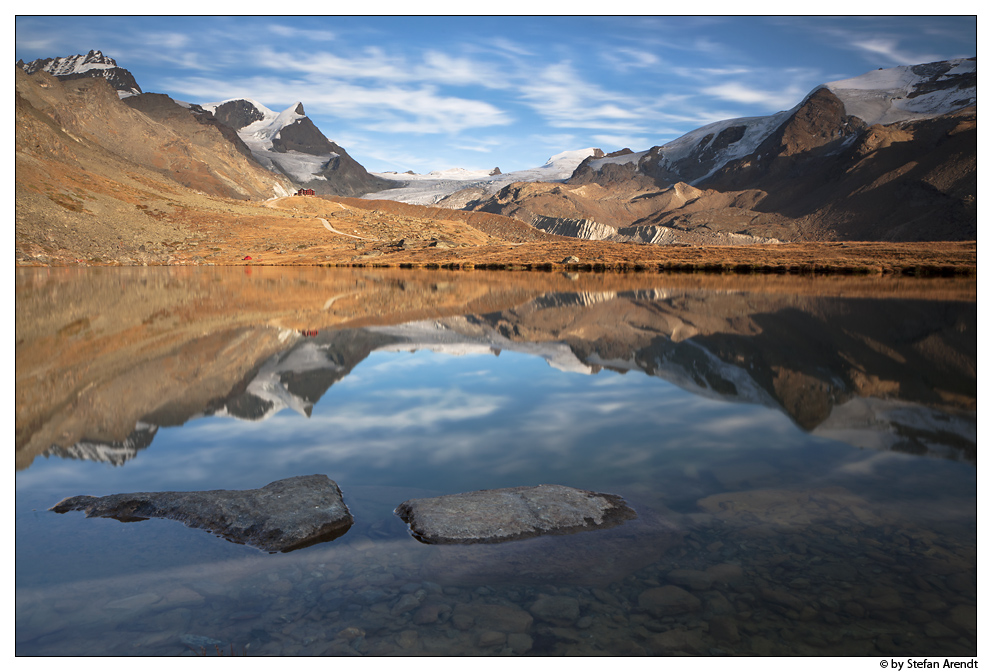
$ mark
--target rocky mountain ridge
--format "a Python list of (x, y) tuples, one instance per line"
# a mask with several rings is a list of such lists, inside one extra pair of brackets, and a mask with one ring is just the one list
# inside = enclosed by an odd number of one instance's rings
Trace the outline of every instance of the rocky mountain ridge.
[(45, 71), (63, 81), (87, 77), (101, 77), (107, 80), (118, 92), (121, 97), (143, 93), (131, 72), (118, 66), (115, 60), (105, 55), (100, 50), (90, 50), (86, 55), (37, 59), (27, 64), (20, 60), (15, 64), (29, 74), (39, 71)]
[[(616, 227), (662, 227), (685, 233), (729, 233), (792, 241), (841, 240), (968, 240), (977, 237), (976, 180), (977, 138), (977, 59), (956, 60), (881, 70), (817, 87), (794, 108), (768, 116), (727, 120), (706, 125), (667, 144), (639, 152), (626, 149), (600, 157), (587, 157), (563, 185), (520, 188), (512, 196), (502, 193), (467, 205), (472, 209), (508, 215), (532, 222), (538, 218), (583, 219)], [(693, 198), (680, 198), (687, 189), (695, 189)], [(652, 239), (651, 229), (635, 238)]]
[[(29, 63), (18, 61), (16, 65), (26, 73), (47, 72), (61, 81), (94, 77), (104, 78), (132, 108), (154, 115), (159, 120), (177, 121), (185, 112), (204, 124), (215, 126), (237, 151), (274, 173), (286, 176), (294, 187), (312, 188), (316, 194), (355, 196), (396, 186), (395, 182), (371, 175), (340, 146), (328, 140), (305, 114), (302, 103), (296, 103), (282, 113), (277, 113), (250, 99), (235, 99), (213, 104), (200, 104), (177, 101), (163, 94), (144, 94), (132, 74), (100, 51), (92, 50), (85, 55), (38, 59)], [(143, 100), (128, 100), (143, 96)]]
[[(95, 50), (91, 54), (19, 65), (16, 69), (16, 253), (19, 264), (113, 263), (126, 264), (210, 263), (242, 261), (246, 244), (284, 254), (288, 239), (297, 250), (322, 250), (316, 264), (341, 257), (343, 241), (353, 250), (372, 245), (365, 255), (347, 254), (345, 262), (410, 248), (408, 238), (456, 241), (478, 248), (482, 239), (497, 246), (478, 251), (487, 261), (520, 259), (525, 249), (515, 243), (542, 240), (596, 242), (596, 250), (540, 252), (540, 263), (579, 256), (598, 260), (643, 258), (626, 243), (672, 246), (715, 246), (722, 263), (731, 257), (727, 245), (836, 241), (974, 241), (977, 236), (977, 116), (974, 59), (886, 70), (816, 88), (797, 108), (770, 117), (718, 122), (653, 150), (604, 152), (597, 148), (561, 152), (539, 168), (505, 174), (492, 169), (473, 176), (450, 170), (428, 175), (370, 175), (308, 119), (300, 102), (278, 113), (246, 98), (204, 105), (174, 100), (163, 94), (122, 92), (100, 74), (112, 73), (117, 63)], [(369, 190), (406, 183), (405, 187), (373, 193), (373, 198), (431, 203), (435, 208), (407, 205), (400, 220), (369, 228), (381, 209), (328, 202), (318, 209), (268, 202), (305, 184), (319, 194), (367, 194)], [(452, 222), (493, 220), (502, 215), (499, 231), (512, 231), (513, 249)], [(307, 213), (320, 216), (302, 229), (289, 223)], [(438, 211), (467, 210), (483, 217), (452, 218)], [(462, 250), (446, 261), (479, 263)], [(516, 221), (530, 233), (520, 236)]]

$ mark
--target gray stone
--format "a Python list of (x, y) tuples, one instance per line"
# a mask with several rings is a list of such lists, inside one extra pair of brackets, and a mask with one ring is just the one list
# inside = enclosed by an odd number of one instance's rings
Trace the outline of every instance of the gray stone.
[(507, 643), (513, 652), (519, 655), (529, 652), (533, 646), (533, 639), (529, 635), (521, 633), (512, 633), (507, 636)]
[(763, 599), (769, 602), (780, 605), (798, 612), (802, 610), (805, 605), (800, 599), (783, 590), (767, 588), (761, 590), (760, 594)]
[(396, 640), (400, 647), (404, 649), (411, 649), (416, 647), (418, 642), (418, 633), (416, 630), (408, 629), (400, 632), (397, 636)]
[(735, 613), (735, 608), (723, 594), (719, 593), (714, 593), (707, 596), (705, 608), (713, 614), (722, 615), (731, 615)]
[(598, 493), (557, 485), (541, 485), (534, 487), (520, 487), (480, 491), (423, 499), (408, 500), (397, 507), (395, 513), (410, 526), (413, 536), (424, 543), (443, 544), (496, 543), (551, 534), (568, 534), (598, 528), (613, 527), (638, 516), (618, 495)]
[(422, 606), (414, 615), (413, 619), (415, 624), (421, 625), (437, 623), (441, 619), (443, 615), (451, 612), (451, 607), (443, 603), (428, 602)]
[(181, 492), (146, 492), (110, 495), (102, 497), (78, 496), (65, 499), (50, 509), (60, 514), (77, 510), (85, 512), (87, 517), (105, 517), (127, 522), (156, 518), (177, 520), (192, 528), (204, 529), (236, 543), (244, 544), (270, 552), (287, 552), (340, 537), (352, 526), (353, 518), (343, 500), (339, 486), (325, 475), (309, 475), (284, 479), (253, 490), (224, 490)]
[(719, 641), (731, 643), (735, 643), (739, 641), (740, 637), (735, 619), (727, 616), (715, 616), (709, 622), (709, 633)]
[(401, 596), (396, 604), (391, 608), (390, 613), (394, 617), (413, 610), (420, 606), (423, 599), (422, 595), (410, 594), (409, 593)]
[(531, 606), (529, 610), (534, 617), (553, 624), (563, 626), (572, 624), (579, 619), (580, 613), (579, 603), (577, 599), (563, 596), (555, 596), (541, 595)]
[(488, 630), (483, 632), (479, 635), (478, 644), (481, 648), (484, 648), (501, 645), (506, 642), (507, 637), (506, 633), (490, 630)]
[(705, 575), (714, 583), (725, 583), (730, 585), (734, 585), (740, 582), (744, 578), (744, 573), (741, 566), (729, 563), (721, 563), (708, 567), (705, 571)]
[(645, 590), (637, 597), (640, 608), (658, 617), (673, 615), (699, 610), (702, 602), (696, 597), (683, 589), (676, 586), (669, 585)]
[(674, 629), (651, 637), (648, 643), (654, 653), (660, 655), (669, 654), (675, 652), (681, 652), (699, 655), (705, 651), (700, 631), (694, 630)]
[(708, 590), (712, 586), (713, 580), (707, 573), (702, 571), (689, 569), (677, 569), (669, 572), (666, 579), (671, 583), (695, 590), (699, 590), (703, 591)]
[(904, 606), (902, 598), (898, 591), (893, 588), (884, 586), (875, 586), (870, 592), (868, 597), (863, 597), (859, 601), (868, 611), (884, 610), (893, 610), (900, 609)]
[(334, 639), (324, 649), (320, 651), (319, 655), (324, 656), (360, 656), (361, 654), (353, 648), (347, 641), (340, 639)]
[(462, 630), (467, 630), (473, 627), (484, 630), (493, 630), (508, 633), (526, 633), (533, 623), (533, 617), (527, 612), (515, 606), (477, 602), (470, 603), (460, 603), (455, 606), (452, 621), (456, 628)]

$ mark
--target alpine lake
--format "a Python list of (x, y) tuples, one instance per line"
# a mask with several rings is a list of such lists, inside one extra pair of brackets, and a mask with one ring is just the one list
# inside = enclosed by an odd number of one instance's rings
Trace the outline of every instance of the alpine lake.
[[(973, 657), (977, 655), (977, 288), (975, 278), (840, 277), (419, 271), (382, 269), (161, 267), (16, 269), (16, 655), (21, 656), (669, 656), (778, 656)], [(355, 522), (339, 538), (285, 553), (268, 553), (165, 518), (128, 522), (49, 510), (64, 497), (140, 492), (256, 489), (282, 478), (323, 473), (338, 485)], [(394, 510), (408, 500), (544, 483), (621, 496), (638, 516), (613, 527), (494, 543), (432, 544), (419, 542)]]

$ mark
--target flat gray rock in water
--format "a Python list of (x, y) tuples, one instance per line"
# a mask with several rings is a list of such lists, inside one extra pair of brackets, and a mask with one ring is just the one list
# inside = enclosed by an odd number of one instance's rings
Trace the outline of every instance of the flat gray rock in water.
[(451, 544), (496, 543), (550, 534), (566, 534), (618, 525), (638, 516), (620, 496), (593, 492), (557, 485), (540, 485), (535, 487), (520, 487), (478, 491), (432, 498), (408, 500), (397, 507), (395, 513), (409, 525), (414, 537), (427, 544)]
[(254, 490), (220, 490), (189, 492), (154, 492), (119, 494), (101, 497), (75, 496), (63, 500), (49, 510), (59, 513), (77, 510), (84, 511), (88, 517), (106, 517), (128, 522), (157, 518), (177, 520), (192, 528), (205, 529), (233, 542), (249, 545), (269, 552), (290, 551), (337, 538), (344, 534), (353, 523), (353, 517), (344, 502), (338, 485), (325, 475), (310, 475), (283, 479)]

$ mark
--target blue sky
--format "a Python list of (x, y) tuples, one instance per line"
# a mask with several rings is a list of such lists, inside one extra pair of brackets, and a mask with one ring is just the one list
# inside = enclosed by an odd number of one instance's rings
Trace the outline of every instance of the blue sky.
[(976, 17), (773, 17), (670, 16), (666, 17), (295, 17), (289, 14), (276, 17), (17, 17), (15, 60), (71, 55), (97, 48), (132, 72), (142, 89), (201, 104), (246, 96), (278, 111), (300, 100), (316, 125), (370, 171), (426, 171), (457, 167), (474, 169), (498, 167), (504, 172), (539, 166), (558, 152), (589, 147), (642, 150), (671, 140), (706, 123), (728, 118), (765, 115), (793, 107), (817, 84), (858, 75), (873, 69), (977, 55)]

